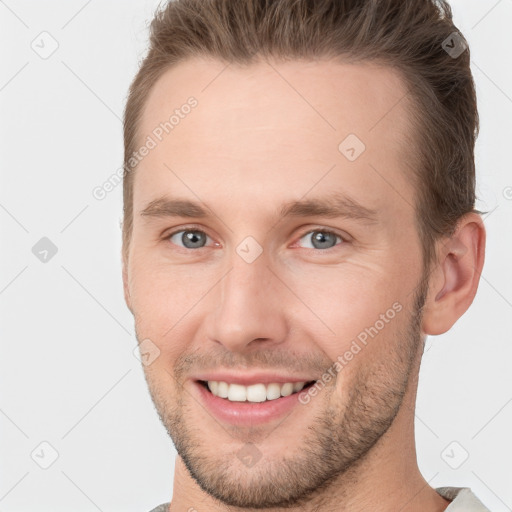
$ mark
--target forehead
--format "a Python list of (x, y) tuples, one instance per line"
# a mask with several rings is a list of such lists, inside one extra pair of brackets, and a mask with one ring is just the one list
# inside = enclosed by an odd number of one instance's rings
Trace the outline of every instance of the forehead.
[[(259, 62), (244, 66), (206, 59), (194, 58), (178, 64), (164, 73), (155, 84), (148, 97), (139, 128), (139, 145), (151, 138), (155, 144), (138, 166), (135, 178), (134, 200), (154, 199), (165, 183), (184, 188), (177, 178), (184, 175), (196, 193), (216, 190), (219, 200), (228, 199), (234, 192), (251, 190), (256, 200), (258, 193), (281, 195), (288, 191), (288, 199), (302, 195), (314, 185), (318, 191), (330, 189), (338, 184), (351, 194), (363, 190), (370, 204), (383, 206), (385, 196), (396, 201), (397, 195), (412, 194), (404, 159), (412, 130), (405, 108), (409, 99), (401, 76), (390, 67), (371, 63), (350, 64), (338, 61), (315, 61)], [(358, 152), (365, 150), (352, 162), (343, 152), (351, 145)], [(194, 108), (184, 107), (191, 97), (196, 101)], [(325, 173), (335, 165), (335, 172)]]

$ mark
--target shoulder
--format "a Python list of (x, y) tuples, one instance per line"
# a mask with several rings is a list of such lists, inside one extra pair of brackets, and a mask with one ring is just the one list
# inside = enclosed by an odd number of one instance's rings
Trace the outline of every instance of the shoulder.
[(469, 488), (465, 487), (441, 487), (435, 489), (439, 494), (452, 502), (446, 509), (446, 512), (490, 512)]
[(150, 512), (167, 512), (169, 511), (170, 503), (164, 503), (151, 510)]

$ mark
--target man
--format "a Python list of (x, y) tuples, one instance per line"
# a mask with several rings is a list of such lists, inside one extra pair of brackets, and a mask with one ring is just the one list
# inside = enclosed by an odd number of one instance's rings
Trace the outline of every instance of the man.
[(123, 276), (126, 302), (133, 314), (149, 389), (160, 417), (177, 449), (173, 499), (154, 511), (236, 511), (256, 509), (274, 511), (487, 511), (469, 488), (431, 488), (418, 470), (414, 436), (414, 411), (419, 369), (426, 336), (447, 332), (473, 301), (484, 261), (485, 229), (475, 204), (474, 144), (479, 122), (466, 42), (453, 25), (447, 3), (422, 0), (181, 0), (164, 6), (152, 22), (150, 50), (132, 85), (126, 107), (123, 245)]

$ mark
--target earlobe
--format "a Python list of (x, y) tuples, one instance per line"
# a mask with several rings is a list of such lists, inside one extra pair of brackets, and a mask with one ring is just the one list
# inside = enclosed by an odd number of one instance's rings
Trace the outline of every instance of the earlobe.
[(428, 297), (425, 304), (422, 328), (425, 333), (431, 335), (438, 335), (448, 331), (470, 306), (476, 294), (485, 257), (485, 228), (479, 214), (469, 213), (460, 220), (457, 228), (452, 237), (441, 240), (439, 244), (437, 267), (431, 277)]

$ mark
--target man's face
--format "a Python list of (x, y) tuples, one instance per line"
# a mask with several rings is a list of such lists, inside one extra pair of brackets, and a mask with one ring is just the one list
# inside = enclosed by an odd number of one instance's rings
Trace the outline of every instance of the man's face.
[[(149, 134), (157, 143), (137, 167), (134, 184), (134, 224), (126, 271), (127, 297), (135, 318), (137, 338), (159, 356), (143, 368), (155, 406), (188, 470), (203, 490), (231, 505), (267, 507), (296, 503), (361, 460), (386, 431), (399, 411), (409, 378), (417, 369), (417, 356), (422, 345), (419, 309), (423, 303), (421, 247), (415, 225), (414, 194), (411, 173), (404, 161), (406, 136), (411, 129), (403, 106), (405, 90), (400, 78), (390, 69), (373, 65), (318, 62), (259, 63), (243, 68), (214, 61), (192, 60), (177, 65), (160, 78), (149, 96), (139, 131), (141, 146)], [(182, 110), (178, 124), (158, 141), (153, 131), (192, 96), (198, 101), (196, 107)], [(194, 201), (207, 212), (203, 218), (197, 210), (175, 216), (162, 200)], [(282, 217), (282, 210), (296, 201), (339, 207), (338, 215), (311, 208), (294, 208)], [(276, 398), (273, 392), (287, 394), (294, 383), (320, 381), (292, 395)], [(210, 385), (222, 395), (228, 389), (229, 398), (214, 396), (202, 381), (220, 381), (230, 384)], [(260, 402), (243, 401), (246, 389), (239, 384), (248, 384), (250, 398)]]

